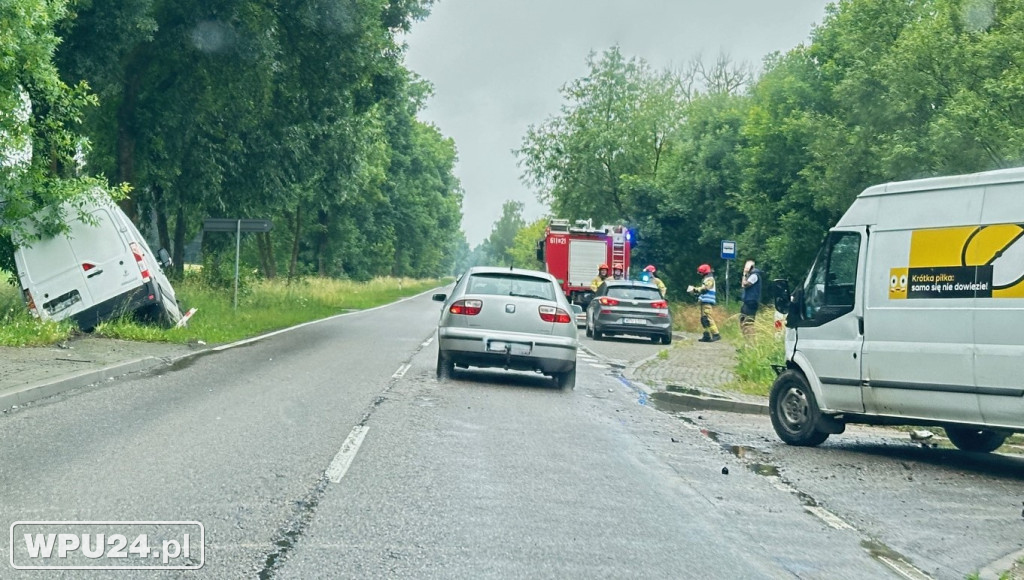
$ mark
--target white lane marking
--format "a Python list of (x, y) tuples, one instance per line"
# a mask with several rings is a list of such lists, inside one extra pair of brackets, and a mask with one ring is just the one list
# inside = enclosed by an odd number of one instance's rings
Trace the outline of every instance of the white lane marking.
[(431, 337), (421, 344), (421, 348), (424, 348), (428, 346), (433, 342), (434, 338), (432, 335)]
[(894, 560), (880, 554), (877, 559), (887, 566), (902, 577), (908, 580), (931, 580), (930, 576), (908, 563), (901, 560)]
[(413, 296), (403, 298), (391, 303), (363, 310), (343, 313), (325, 318), (307, 322), (254, 337), (244, 339), (231, 343), (215, 347), (210, 350), (217, 351), (221, 351), (251, 343), (305, 327), (343, 317), (366, 313), (396, 305), (405, 301), (414, 299), (429, 293), (438, 288), (434, 288)]
[(392, 378), (400, 378), (405, 375), (406, 372), (411, 368), (411, 364), (405, 364), (401, 365), (392, 376)]
[(836, 529), (843, 530), (848, 530), (857, 531), (853, 527), (848, 524), (838, 516), (834, 514), (826, 509), (819, 506), (804, 506), (805, 510), (816, 516), (830, 526)]
[(338, 453), (334, 458), (324, 474), (334, 483), (339, 483), (349, 468), (355, 456), (359, 449), (368, 430), (368, 426), (362, 425), (357, 425), (352, 430), (342, 445)]

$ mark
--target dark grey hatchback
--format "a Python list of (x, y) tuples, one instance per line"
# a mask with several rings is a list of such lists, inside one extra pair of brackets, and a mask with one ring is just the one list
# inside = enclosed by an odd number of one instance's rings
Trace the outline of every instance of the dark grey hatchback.
[(667, 301), (662, 296), (657, 287), (653, 283), (629, 280), (606, 280), (594, 296), (588, 307), (586, 332), (587, 336), (599, 341), (603, 336), (622, 335), (635, 335), (648, 337), (654, 342), (660, 341), (665, 344), (670, 344), (672, 340), (672, 320)]

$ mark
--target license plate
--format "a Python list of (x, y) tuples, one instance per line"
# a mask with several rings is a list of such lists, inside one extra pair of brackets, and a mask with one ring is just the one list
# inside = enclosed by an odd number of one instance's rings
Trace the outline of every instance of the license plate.
[(645, 319), (639, 318), (624, 318), (623, 321), (624, 324), (645, 325), (649, 322)]
[(487, 345), (487, 350), (493, 352), (506, 352), (508, 349), (512, 355), (527, 355), (531, 353), (532, 349), (532, 345), (527, 343), (521, 343), (501, 341), (489, 341)]

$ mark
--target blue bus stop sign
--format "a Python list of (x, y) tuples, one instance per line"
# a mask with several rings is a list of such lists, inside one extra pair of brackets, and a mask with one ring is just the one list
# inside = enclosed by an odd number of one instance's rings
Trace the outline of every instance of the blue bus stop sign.
[(727, 260), (732, 260), (736, 258), (736, 245), (735, 241), (722, 240), (721, 245), (721, 258)]

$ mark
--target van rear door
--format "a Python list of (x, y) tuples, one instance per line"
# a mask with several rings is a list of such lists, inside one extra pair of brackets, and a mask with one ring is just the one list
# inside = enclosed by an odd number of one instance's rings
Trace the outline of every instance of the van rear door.
[(15, 255), (19, 278), (23, 287), (30, 292), (40, 318), (58, 320), (92, 305), (92, 299), (87, 286), (85, 275), (72, 250), (70, 239), (62, 234), (41, 240), (33, 241), (30, 246), (23, 245), (18, 248)]
[(863, 227), (832, 230), (821, 249), (803, 288), (803, 312), (796, 331), (795, 356), (803, 358), (820, 381), (822, 394), (819, 404), (826, 409), (863, 413), (864, 408), (861, 383), (861, 363), (863, 343), (863, 308), (862, 283), (867, 244), (867, 229)]

